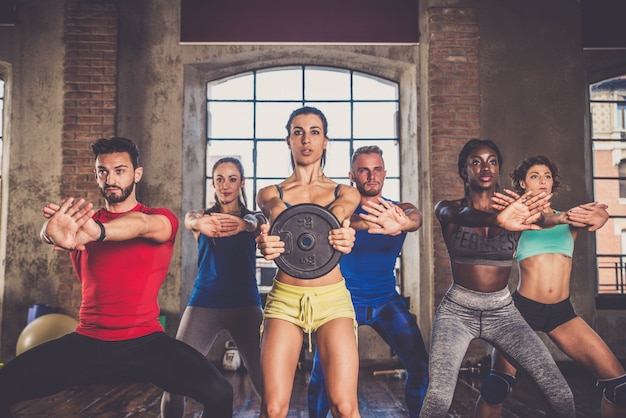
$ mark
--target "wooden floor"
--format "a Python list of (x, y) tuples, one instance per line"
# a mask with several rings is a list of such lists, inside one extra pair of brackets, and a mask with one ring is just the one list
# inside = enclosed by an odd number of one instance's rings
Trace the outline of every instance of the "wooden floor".
[[(159, 417), (161, 390), (149, 384), (99, 385), (79, 387), (48, 397), (15, 405), (13, 411), (15, 417), (24, 418), (50, 417), (55, 418), (80, 418)], [(359, 389), (359, 408), (363, 418), (395, 418), (408, 416), (403, 399), (403, 379), (392, 376), (374, 376), (372, 368), (363, 367), (360, 372)], [(578, 417), (600, 417), (599, 404), (601, 395), (592, 377), (570, 363), (565, 363), (560, 366), (574, 393)], [(521, 375), (514, 388), (513, 393), (506, 401), (503, 417), (507, 418), (547, 416), (545, 404), (538, 391)], [(235, 389), (235, 417), (250, 418), (258, 416), (259, 401), (252, 391), (245, 371), (225, 373)], [(481, 378), (462, 372), (457, 385), (453, 404), (448, 417), (470, 417), (478, 391)], [(307, 370), (301, 370), (296, 375), (289, 418), (308, 417), (306, 401)], [(201, 405), (192, 400), (188, 402), (185, 418), (201, 417)]]

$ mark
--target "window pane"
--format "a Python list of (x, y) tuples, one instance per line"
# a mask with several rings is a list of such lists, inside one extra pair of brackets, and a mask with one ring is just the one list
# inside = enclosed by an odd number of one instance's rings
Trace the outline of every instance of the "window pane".
[(323, 68), (307, 67), (305, 70), (305, 100), (309, 101), (318, 100), (350, 100), (350, 92), (351, 88), (350, 77), (350, 72), (346, 70)]
[(597, 239), (597, 256), (598, 270), (599, 292), (604, 293), (620, 293), (620, 283), (623, 283), (624, 277), (624, 269), (626, 260), (623, 255), (624, 251), (626, 224), (626, 219), (617, 218), (610, 218), (608, 222), (600, 229), (596, 231)]
[(287, 133), (285, 126), (291, 113), (302, 105), (298, 102), (288, 103), (277, 102), (265, 103), (261, 102), (257, 103), (256, 126), (256, 137), (261, 138), (282, 139), (287, 137)]
[(242, 163), (244, 170), (246, 176), (252, 176), (254, 166), (253, 165), (253, 141), (227, 141), (213, 140), (208, 142), (207, 149), (207, 163), (206, 172), (207, 177), (211, 177), (214, 163), (222, 157), (234, 157), (239, 159)]
[(256, 100), (302, 100), (302, 71), (300, 67), (291, 68), (271, 69), (257, 72)]
[(592, 103), (591, 106), (593, 129), (593, 139), (610, 139), (615, 138), (614, 133), (612, 117), (614, 104), (610, 103)]
[(385, 168), (387, 172), (387, 177), (400, 177), (399, 156), (399, 142), (396, 140), (372, 141), (357, 141), (355, 140), (353, 144), (355, 150), (362, 146), (367, 146), (376, 145), (380, 147), (383, 152), (383, 157), (385, 164)]
[(398, 89), (396, 83), (362, 73), (355, 73), (353, 77), (353, 90), (354, 100), (398, 100)]
[(259, 141), (257, 144), (258, 149), (257, 154), (257, 177), (265, 177), (286, 178), (291, 172), (290, 151), (285, 141)]
[(313, 106), (319, 108), (326, 116), (328, 123), (328, 130), (327, 134), (330, 139), (347, 139), (351, 138), (351, 126), (350, 103), (306, 103), (307, 106)]
[(253, 138), (253, 103), (221, 102), (208, 102), (207, 125), (207, 134), (208, 138)]
[(331, 178), (347, 178), (350, 167), (350, 160), (351, 156), (350, 151), (350, 143), (347, 141), (336, 141), (330, 140), (327, 149), (326, 162), (324, 171), (327, 176)]
[(283, 179), (282, 177), (280, 180), (270, 179), (259, 179), (257, 182), (257, 190), (260, 190), (267, 186), (274, 185), (280, 183)]
[(397, 138), (397, 102), (385, 102), (383, 103), (354, 103), (354, 138)]
[(400, 184), (399, 179), (386, 178), (383, 189), (383, 195), (386, 197), (396, 201), (401, 201), (400, 194)]
[(254, 96), (254, 80), (253, 73), (248, 73), (243, 75), (238, 75), (235, 77), (220, 80), (213, 83), (209, 83), (207, 91), (207, 100), (252, 100)]

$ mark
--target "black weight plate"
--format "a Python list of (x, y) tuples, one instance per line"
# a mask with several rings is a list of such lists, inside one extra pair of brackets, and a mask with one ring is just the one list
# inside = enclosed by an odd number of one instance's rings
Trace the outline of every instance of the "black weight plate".
[(285, 245), (285, 252), (274, 260), (279, 269), (294, 277), (302, 279), (313, 279), (328, 273), (337, 265), (342, 254), (331, 246), (328, 240), (329, 230), (340, 228), (341, 224), (335, 216), (324, 207), (314, 204), (299, 204), (290, 207), (281, 213), (275, 220), (270, 229), (270, 234), (280, 236)]

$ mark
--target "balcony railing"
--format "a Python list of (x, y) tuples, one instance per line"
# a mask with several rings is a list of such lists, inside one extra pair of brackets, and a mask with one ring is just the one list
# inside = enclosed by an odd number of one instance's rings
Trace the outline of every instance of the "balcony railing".
[(618, 294), (622, 295), (626, 294), (626, 254), (597, 254), (598, 260), (599, 281), (598, 288), (598, 294)]

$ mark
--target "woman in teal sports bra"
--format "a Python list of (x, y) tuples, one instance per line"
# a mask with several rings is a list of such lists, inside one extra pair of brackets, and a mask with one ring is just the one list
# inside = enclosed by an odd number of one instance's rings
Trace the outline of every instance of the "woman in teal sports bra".
[[(316, 332), (316, 342), (327, 381), (327, 391), (333, 416), (359, 417), (357, 394), (358, 369), (359, 365), (356, 332), (357, 323), (350, 295), (337, 264), (329, 273), (318, 278), (306, 279), (295, 277), (279, 269), (267, 298), (261, 330), (261, 365), (264, 389), (260, 417), (287, 417), (294, 377), (302, 346), (304, 335)], [(303, 107), (292, 112), (286, 126), (287, 134), (286, 143), (291, 152), (293, 173), (277, 186), (273, 185), (262, 188), (257, 195), (257, 204), (271, 223), (290, 205), (312, 203), (325, 207), (337, 217), (342, 226), (329, 232), (329, 242), (338, 252), (349, 253), (354, 245), (355, 231), (349, 227), (349, 219), (361, 200), (356, 188), (346, 185), (339, 185), (325, 176), (323, 169), (328, 141), (326, 116), (314, 107)], [(256, 244), (266, 260), (274, 260), (284, 251), (284, 244), (277, 235), (268, 235), (269, 225), (263, 225)]]
[[(608, 220), (607, 205), (591, 202), (563, 212), (557, 212), (547, 208), (546, 214), (553, 218), (551, 222), (560, 222), (557, 226), (547, 227), (548, 221), (542, 230), (521, 232), (516, 255), (519, 267), (519, 282), (517, 290), (513, 295), (516, 306), (534, 330), (545, 332), (562, 351), (574, 360), (581, 364), (598, 378), (598, 386), (604, 390), (601, 406), (602, 418), (626, 416), (626, 377), (624, 369), (606, 344), (584, 320), (576, 315), (570, 301), (570, 279), (574, 241), (579, 230), (586, 228), (594, 232)], [(502, 409), (502, 404), (515, 380), (516, 370), (498, 351), (494, 350), (491, 373), (481, 384), (481, 395), (476, 406), (476, 417), (499, 417)], [(528, 192), (556, 192), (561, 184), (556, 165), (543, 155), (525, 159), (511, 174), (513, 184), (518, 194)], [(517, 194), (508, 196), (500, 195), (502, 207), (513, 201)]]

